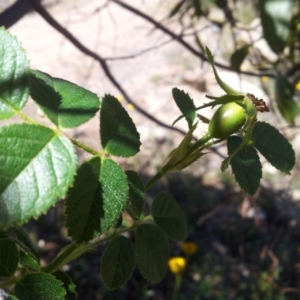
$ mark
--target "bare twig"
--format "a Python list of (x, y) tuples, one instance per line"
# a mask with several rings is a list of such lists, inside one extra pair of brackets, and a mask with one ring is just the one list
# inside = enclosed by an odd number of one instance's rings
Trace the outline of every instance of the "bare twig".
[(127, 93), (116, 79), (111, 72), (109, 67), (106, 62), (104, 58), (92, 51), (86, 47), (67, 30), (53, 18), (37, 0), (26, 0), (31, 4), (35, 11), (39, 13), (44, 19), (46, 21), (54, 28), (59, 32), (76, 47), (82, 52), (98, 61), (104, 72), (111, 82), (120, 92), (124, 97), (128, 103), (134, 105), (135, 109), (147, 118), (161, 126), (180, 133), (183, 135), (187, 134), (183, 130), (170, 126), (157, 119), (140, 107)]
[[(159, 29), (171, 37), (176, 41), (187, 49), (193, 54), (199, 58), (204, 61), (208, 61), (208, 60), (204, 54), (196, 49), (184, 40), (183, 40), (181, 36), (176, 34), (160, 23), (156, 21), (151, 17), (135, 8), (119, 0), (109, 0), (114, 3), (115, 3), (137, 15), (144, 19), (155, 26), (158, 30)], [(256, 73), (245, 71), (241, 71), (238, 73), (245, 75), (253, 76), (258, 77), (266, 76), (269, 77), (274, 77), (276, 76), (272, 73), (268, 72), (264, 72)], [(222, 64), (215, 61), (215, 65), (221, 68), (226, 70), (233, 71), (231, 67)]]

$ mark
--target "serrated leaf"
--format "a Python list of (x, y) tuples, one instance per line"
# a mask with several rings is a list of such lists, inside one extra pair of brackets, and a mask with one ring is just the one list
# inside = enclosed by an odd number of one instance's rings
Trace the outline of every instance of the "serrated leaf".
[(247, 56), (248, 55), (249, 47), (248, 45), (247, 45), (235, 50), (235, 52), (231, 55), (230, 60), (230, 62), (232, 69), (238, 72), (240, 71), (240, 68), (243, 62)]
[(160, 193), (155, 197), (151, 207), (151, 213), (153, 218), (155, 222), (164, 232), (166, 234), (172, 239), (176, 240), (181, 241), (185, 239), (187, 234), (187, 228), (186, 217), (182, 209), (177, 203), (169, 194), (165, 193)]
[[(230, 164), (234, 175), (236, 180), (241, 188), (250, 195), (254, 195), (257, 191), (259, 187), (262, 176), (262, 167), (257, 153), (253, 146), (246, 146), (241, 150), (231, 159)], [(242, 139), (237, 136), (230, 136), (227, 141), (228, 155), (232, 154), (238, 146), (242, 143)]]
[(6, 235), (12, 240), (16, 243), (17, 243), (20, 248), (37, 262), (39, 262), (39, 256), (27, 233), (24, 229), (18, 226), (13, 226), (15, 227), (11, 227), (6, 231)]
[(18, 251), (16, 246), (14, 242), (7, 238), (8, 239), (1, 239), (0, 242), (0, 277), (10, 277), (13, 275), (17, 268), (19, 260)]
[(95, 157), (83, 164), (79, 169), (74, 182), (68, 193), (66, 201), (66, 214), (67, 218), (66, 223), (69, 235), (78, 243), (91, 240), (96, 235), (108, 230), (118, 219), (127, 201), (128, 193), (128, 185), (126, 175), (118, 164), (110, 159)]
[(115, 289), (125, 284), (130, 278), (132, 273), (135, 266), (135, 254), (134, 249), (131, 243), (128, 239), (123, 236), (118, 236), (109, 242), (103, 254), (101, 261), (101, 277), (103, 282), (108, 289), (111, 290)]
[(281, 53), (285, 47), (287, 43), (289, 37), (290, 31), (290, 23), (292, 18), (292, 14), (293, 0), (286, 0), (282, 1), (274, 0), (259, 0), (259, 5), (261, 21), (264, 37), (272, 50), (276, 53)]
[(21, 110), (25, 105), (28, 99), (29, 91), (29, 66), (25, 51), (22, 48), (20, 43), (7, 31), (2, 27), (0, 27), (0, 66), (1, 70), (0, 75), (0, 119), (6, 119), (12, 117), (16, 112)]
[(76, 287), (72, 280), (71, 280), (69, 276), (68, 276), (63, 272), (59, 270), (52, 274), (57, 278), (55, 279), (57, 279), (63, 283), (63, 288), (65, 289), (66, 293), (65, 300), (76, 300), (77, 298)]
[(72, 144), (66, 137), (62, 136), (43, 126), (26, 124), (16, 124), (0, 128), (0, 228), (5, 228), (15, 223), (22, 224), (32, 217), (36, 218), (53, 206), (58, 198), (64, 197), (69, 187), (72, 183), (76, 167), (76, 158)]
[(34, 300), (42, 299), (45, 300), (64, 300), (65, 298), (66, 292), (62, 285), (62, 282), (58, 280), (52, 275), (44, 273), (34, 273), (28, 275), (24, 277), (16, 284), (15, 289), (15, 294), (19, 299)]
[(169, 246), (168, 241), (164, 233), (160, 228), (153, 224), (142, 224), (137, 228), (136, 237), (136, 247), (137, 263), (140, 270), (142, 274), (145, 279), (151, 282), (158, 282), (163, 279), (167, 270), (167, 262), (169, 258)]
[(128, 199), (127, 210), (132, 217), (135, 218), (139, 218), (142, 213), (144, 209), (145, 189), (144, 183), (138, 173), (137, 173), (133, 171), (129, 170), (124, 173), (126, 174), (129, 186), (129, 195)]
[(287, 79), (287, 78), (279, 74), (278, 75), (275, 82), (275, 97), (278, 107), (279, 110), (286, 121), (291, 124), (294, 125), (295, 121), (295, 117), (300, 114), (300, 108), (293, 98), (293, 88), (292, 86)]
[(255, 126), (253, 131), (252, 138), (254, 142), (254, 146), (273, 166), (284, 173), (289, 174), (295, 164), (295, 153), (292, 146), (284, 136), (274, 127), (267, 123), (263, 122), (257, 122)]
[(99, 99), (97, 95), (71, 82), (58, 78), (54, 78), (47, 74), (37, 70), (31, 70), (31, 74), (30, 78), (31, 86), (30, 94), (35, 101), (52, 122), (58, 126), (64, 128), (74, 128), (90, 120), (96, 113), (99, 109)]
[(113, 155), (123, 157), (129, 157), (134, 155), (139, 152), (140, 144), (140, 136), (136, 129), (135, 125), (130, 117), (127, 112), (116, 98), (110, 95), (106, 95), (103, 99), (101, 108), (100, 117), (100, 131), (101, 143), (106, 152)]
[(178, 89), (179, 88), (173, 88), (172, 91), (173, 97), (176, 103), (176, 104), (184, 116), (188, 124), (189, 128), (191, 127), (194, 121), (196, 114), (196, 108), (193, 101), (188, 94), (183, 91)]

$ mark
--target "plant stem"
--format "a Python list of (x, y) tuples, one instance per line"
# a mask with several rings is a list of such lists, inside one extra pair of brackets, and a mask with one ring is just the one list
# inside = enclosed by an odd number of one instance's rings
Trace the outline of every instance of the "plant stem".
[(73, 144), (89, 153), (96, 156), (100, 156), (101, 158), (101, 153), (95, 150), (80, 142), (75, 139), (69, 137), (70, 140)]
[(176, 300), (178, 297), (179, 290), (181, 285), (182, 279), (182, 275), (181, 273), (177, 273), (176, 275), (175, 273), (175, 283), (173, 292), (172, 296), (172, 300)]
[(165, 172), (163, 172), (161, 168), (156, 174), (156, 175), (149, 180), (145, 185), (145, 190), (147, 190), (151, 187), (160, 179), (167, 173)]
[(80, 246), (75, 243), (74, 242), (72, 243), (66, 247), (65, 248), (54, 260), (41, 270), (44, 272), (48, 273), (52, 273), (59, 269), (64, 265), (65, 265), (65, 262), (70, 255)]

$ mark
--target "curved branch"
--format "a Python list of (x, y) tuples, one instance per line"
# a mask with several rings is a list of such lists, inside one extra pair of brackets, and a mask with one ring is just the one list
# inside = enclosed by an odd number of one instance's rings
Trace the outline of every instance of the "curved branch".
[(137, 104), (134, 101), (127, 93), (113, 75), (110, 70), (104, 58), (92, 51), (86, 47), (67, 30), (54, 19), (37, 0), (26, 0), (31, 4), (35, 11), (41, 15), (44, 19), (47, 22), (60, 33), (76, 47), (82, 52), (98, 61), (102, 68), (105, 74), (109, 79), (113, 85), (117, 88), (124, 97), (128, 103), (134, 105), (135, 109), (143, 115), (147, 117), (147, 118), (161, 126), (180, 133), (183, 135), (187, 134), (183, 130), (170, 126), (157, 119), (147, 112)]
[[(197, 50), (184, 40), (183, 41), (182, 37), (176, 34), (170, 30), (160, 23), (156, 21), (151, 17), (142, 12), (135, 8), (119, 0), (109, 0), (114, 3), (115, 3), (124, 8), (139, 16), (155, 26), (155, 27), (159, 29), (171, 37), (187, 49), (193, 54), (199, 58), (204, 61), (208, 61), (207, 57), (201, 52)], [(245, 71), (241, 71), (237, 73), (239, 73), (245, 75), (253, 76), (258, 77), (266, 76), (269, 77), (275, 77), (275, 75), (271, 73), (256, 73)], [(226, 70), (233, 71), (231, 67), (215, 62), (216, 66)]]
[(0, 26), (5, 26), (3, 27), (8, 28), (15, 24), (29, 12), (31, 11), (31, 7), (30, 6), (27, 2), (22, 0), (19, 0), (12, 5), (2, 12), (0, 14)]

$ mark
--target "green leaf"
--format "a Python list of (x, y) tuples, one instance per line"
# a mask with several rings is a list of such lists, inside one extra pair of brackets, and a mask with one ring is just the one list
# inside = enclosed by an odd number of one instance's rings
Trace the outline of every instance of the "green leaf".
[(188, 94), (183, 91), (178, 89), (179, 88), (173, 88), (172, 91), (173, 97), (176, 103), (176, 104), (184, 116), (186, 120), (188, 123), (190, 129), (194, 121), (196, 114), (196, 108), (193, 101)]
[(248, 55), (249, 47), (250, 46), (246, 45), (236, 50), (235, 51), (231, 56), (230, 61), (231, 66), (233, 70), (239, 72), (240, 70), (240, 68), (247, 55)]
[(127, 208), (128, 213), (134, 218), (139, 218), (142, 213), (144, 209), (145, 189), (144, 183), (138, 173), (137, 173), (133, 171), (129, 170), (124, 173), (126, 174), (129, 186), (129, 194)]
[[(236, 180), (241, 188), (250, 195), (254, 195), (257, 191), (259, 187), (262, 176), (262, 167), (257, 153), (253, 146), (246, 146), (235, 155), (230, 162), (231, 167)], [(237, 136), (230, 136), (227, 141), (228, 155), (234, 152), (237, 147), (242, 143), (242, 139)]]
[(165, 235), (161, 229), (155, 225), (151, 224), (142, 224), (137, 228), (136, 237), (136, 247), (137, 263), (140, 270), (142, 274), (145, 279), (151, 282), (158, 282), (164, 278), (167, 268), (167, 264), (169, 257), (169, 246), (168, 241)]
[(254, 146), (273, 166), (284, 173), (289, 174), (295, 164), (295, 153), (292, 146), (284, 136), (275, 128), (269, 124), (264, 122), (257, 122), (255, 126), (253, 131), (252, 138), (254, 142)]
[(65, 300), (76, 300), (77, 298), (76, 287), (72, 280), (71, 280), (69, 276), (68, 276), (63, 272), (59, 270), (52, 274), (57, 278), (55, 279), (57, 279), (63, 283), (63, 288), (65, 289), (66, 293)]
[(67, 218), (66, 223), (69, 235), (78, 243), (88, 241), (97, 235), (107, 230), (116, 223), (127, 201), (128, 195), (128, 185), (126, 175), (118, 164), (110, 159), (104, 158), (102, 160), (98, 157), (94, 157), (89, 161), (84, 163), (79, 169), (74, 182), (68, 193), (66, 201), (66, 214)]
[(259, 6), (260, 12), (261, 22), (263, 29), (264, 37), (272, 50), (278, 54), (282, 53), (287, 43), (289, 36), (290, 29), (290, 25), (292, 14), (293, 0), (286, 0), (282, 1), (274, 0), (259, 0)]
[(1, 239), (0, 242), (0, 277), (11, 277), (15, 272), (17, 268), (19, 260), (18, 251), (16, 246), (14, 242), (7, 238), (8, 239)]
[(139, 152), (140, 144), (140, 137), (134, 124), (127, 112), (116, 98), (110, 95), (107, 95), (103, 98), (100, 116), (100, 130), (101, 142), (103, 147), (107, 153), (117, 156), (125, 157), (129, 157), (134, 155)]
[(171, 238), (176, 240), (181, 241), (185, 239), (187, 234), (187, 226), (185, 214), (181, 208), (173, 198), (169, 194), (165, 193), (159, 193), (155, 198), (151, 207), (151, 213), (155, 222), (164, 232), (166, 234)]
[(6, 231), (6, 235), (12, 240), (19, 245), (19, 247), (33, 259), (37, 262), (39, 262), (39, 256), (27, 233), (24, 229), (18, 226), (13, 226), (15, 227), (11, 227)]
[(19, 42), (7, 31), (2, 27), (0, 27), (0, 70), (1, 68), (0, 77), (0, 120), (10, 118), (23, 108), (28, 100), (29, 90), (29, 66), (25, 51), (22, 48)]
[(76, 158), (72, 144), (67, 138), (56, 133), (50, 129), (39, 125), (19, 124), (15, 124), (10, 126), (0, 128), (0, 228), (5, 228), (15, 223), (22, 224), (32, 217), (37, 217), (46, 212), (50, 207), (54, 205), (58, 198), (64, 197), (69, 187), (72, 183), (76, 167)]
[(15, 294), (18, 298), (26, 300), (36, 300), (40, 299), (47, 300), (64, 300), (65, 298), (66, 292), (62, 285), (62, 282), (58, 280), (52, 275), (44, 273), (34, 273), (28, 275), (24, 277), (16, 284), (15, 289)]
[(135, 254), (134, 249), (131, 243), (128, 239), (123, 236), (118, 236), (111, 241), (107, 246), (103, 254), (101, 261), (101, 277), (103, 282), (108, 289), (111, 290), (115, 289), (125, 284), (130, 278), (132, 273), (135, 266)]
[(293, 98), (293, 88), (292, 86), (287, 79), (287, 78), (279, 74), (276, 79), (275, 84), (275, 96), (278, 107), (279, 110), (286, 121), (291, 124), (294, 125), (296, 116), (299, 115), (300, 111), (299, 105), (297, 104)]
[(23, 266), (30, 269), (35, 271), (39, 271), (40, 269), (40, 267), (39, 262), (38, 262), (29, 255), (23, 251), (21, 249), (19, 252), (19, 263)]
[(99, 109), (99, 99), (97, 95), (71, 82), (59, 78), (55, 78), (45, 73), (35, 70), (31, 70), (30, 83), (31, 81), (31, 88), (30, 93), (32, 97), (43, 111), (54, 124), (63, 128), (74, 128), (90, 120), (96, 113)]

